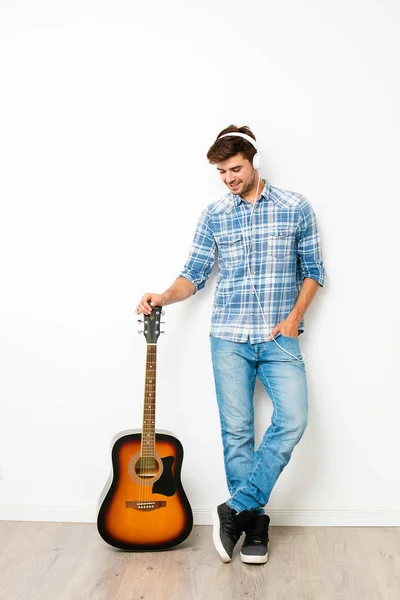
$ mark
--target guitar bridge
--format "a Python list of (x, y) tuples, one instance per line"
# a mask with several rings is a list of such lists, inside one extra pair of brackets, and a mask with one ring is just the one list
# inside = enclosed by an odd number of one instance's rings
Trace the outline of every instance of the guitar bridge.
[(148, 512), (149, 511), (155, 510), (166, 506), (166, 501), (126, 501), (126, 507), (134, 509)]

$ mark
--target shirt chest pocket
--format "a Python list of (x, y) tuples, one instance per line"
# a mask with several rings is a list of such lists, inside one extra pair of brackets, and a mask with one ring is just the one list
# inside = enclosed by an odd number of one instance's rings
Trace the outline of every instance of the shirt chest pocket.
[(283, 259), (287, 257), (292, 253), (294, 253), (296, 241), (296, 231), (294, 228), (286, 227), (278, 227), (272, 229), (267, 232), (267, 258)]
[(243, 239), (242, 234), (232, 234), (219, 237), (218, 244), (219, 259), (222, 265), (227, 268), (231, 268), (239, 265), (244, 260)]

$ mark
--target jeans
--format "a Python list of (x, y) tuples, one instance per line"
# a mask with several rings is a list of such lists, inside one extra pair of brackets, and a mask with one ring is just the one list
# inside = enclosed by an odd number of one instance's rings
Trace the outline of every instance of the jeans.
[[(307, 425), (308, 401), (306, 374), (304, 362), (297, 360), (286, 353), (273, 341), (256, 344), (231, 342), (211, 336), (211, 350), (217, 400), (219, 409), (226, 478), (229, 492), (231, 496), (227, 501), (227, 505), (238, 512), (249, 510), (255, 513), (263, 513), (263, 507), (267, 504), (272, 490), (280, 474), (289, 461), (294, 448), (301, 438)], [(273, 411), (270, 424), (257, 450), (254, 446), (254, 413), (253, 400), (255, 384), (257, 375), (266, 389), (273, 405)], [(298, 339), (279, 335), (277, 342), (291, 354), (301, 357)]]

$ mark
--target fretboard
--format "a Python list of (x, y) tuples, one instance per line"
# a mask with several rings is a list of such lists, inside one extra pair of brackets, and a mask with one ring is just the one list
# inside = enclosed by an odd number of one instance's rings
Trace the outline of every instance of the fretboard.
[(143, 420), (142, 435), (141, 452), (141, 456), (150, 457), (154, 457), (155, 451), (155, 422), (156, 400), (156, 370), (157, 348), (156, 344), (147, 344), (146, 368), (145, 381)]

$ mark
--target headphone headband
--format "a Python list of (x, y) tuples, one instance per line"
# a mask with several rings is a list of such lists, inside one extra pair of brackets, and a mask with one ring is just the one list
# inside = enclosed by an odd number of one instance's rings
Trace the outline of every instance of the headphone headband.
[(216, 141), (220, 140), (224, 137), (228, 137), (233, 136), (240, 137), (251, 143), (256, 150), (257, 151), (253, 158), (253, 167), (257, 170), (259, 170), (260, 166), (260, 160), (261, 156), (258, 144), (257, 143), (253, 138), (246, 134), (244, 134), (240, 132), (231, 132), (222, 135), (218, 137)]
[(252, 144), (258, 152), (260, 150), (259, 149), (258, 145), (254, 139), (250, 136), (246, 134), (244, 134), (240, 132), (231, 132), (222, 135), (217, 138), (217, 141), (223, 138), (224, 137), (235, 136), (240, 137), (246, 140)]

